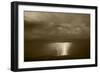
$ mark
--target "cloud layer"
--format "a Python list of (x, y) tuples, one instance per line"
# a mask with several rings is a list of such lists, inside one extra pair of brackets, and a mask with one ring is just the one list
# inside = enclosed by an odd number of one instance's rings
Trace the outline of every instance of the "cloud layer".
[(24, 14), (24, 24), (25, 22), (24, 26), (25, 24), (24, 28), (25, 32), (24, 30), (25, 39), (38, 39), (53, 40), (51, 39), (60, 40), (64, 40), (79, 39), (89, 39), (90, 33), (90, 15), (88, 14), (84, 14), (68, 13), (59, 13), (43, 12), (37, 12), (25, 11)]

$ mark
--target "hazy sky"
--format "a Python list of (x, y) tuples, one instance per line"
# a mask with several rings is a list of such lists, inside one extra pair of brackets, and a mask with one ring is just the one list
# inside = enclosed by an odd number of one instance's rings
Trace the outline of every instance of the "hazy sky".
[(88, 39), (90, 34), (90, 15), (88, 14), (83, 14), (67, 13), (55, 13), (47, 12), (49, 13), (43, 12), (37, 12), (25, 11), (24, 14), (25, 30), (25, 38), (28, 39), (50, 39), (48, 40), (53, 39), (65, 39), (63, 38), (68, 39)]

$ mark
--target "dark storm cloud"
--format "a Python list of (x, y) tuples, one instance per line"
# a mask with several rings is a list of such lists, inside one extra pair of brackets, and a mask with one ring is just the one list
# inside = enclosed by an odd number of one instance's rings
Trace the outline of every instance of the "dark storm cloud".
[(88, 14), (83, 14), (67, 13), (51, 13), (47, 12), (49, 13), (39, 12), (33, 12), (25, 11), (24, 13), (25, 29), (25, 38), (28, 39), (88, 39), (90, 34), (89, 35), (90, 31), (90, 15)]

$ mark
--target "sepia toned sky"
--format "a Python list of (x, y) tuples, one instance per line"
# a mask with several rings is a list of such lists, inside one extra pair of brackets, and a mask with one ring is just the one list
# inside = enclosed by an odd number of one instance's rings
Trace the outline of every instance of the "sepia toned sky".
[(55, 39), (59, 40), (60, 39), (62, 40), (67, 39), (65, 40), (72, 39), (89, 39), (90, 35), (90, 15), (88, 14), (84, 14), (68, 13), (60, 13), (44, 12), (39, 12), (25, 11), (24, 14), (24, 31), (25, 39), (49, 39), (47, 40)]

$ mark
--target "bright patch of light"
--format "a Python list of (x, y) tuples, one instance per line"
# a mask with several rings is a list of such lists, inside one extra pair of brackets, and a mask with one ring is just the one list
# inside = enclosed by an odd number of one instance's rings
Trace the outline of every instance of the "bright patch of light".
[(57, 52), (57, 56), (61, 56), (68, 55), (70, 54), (68, 52), (72, 43), (68, 43), (70, 42), (66, 43), (68, 42), (64, 43), (52, 43), (48, 45), (51, 46), (54, 50), (55, 48)]

